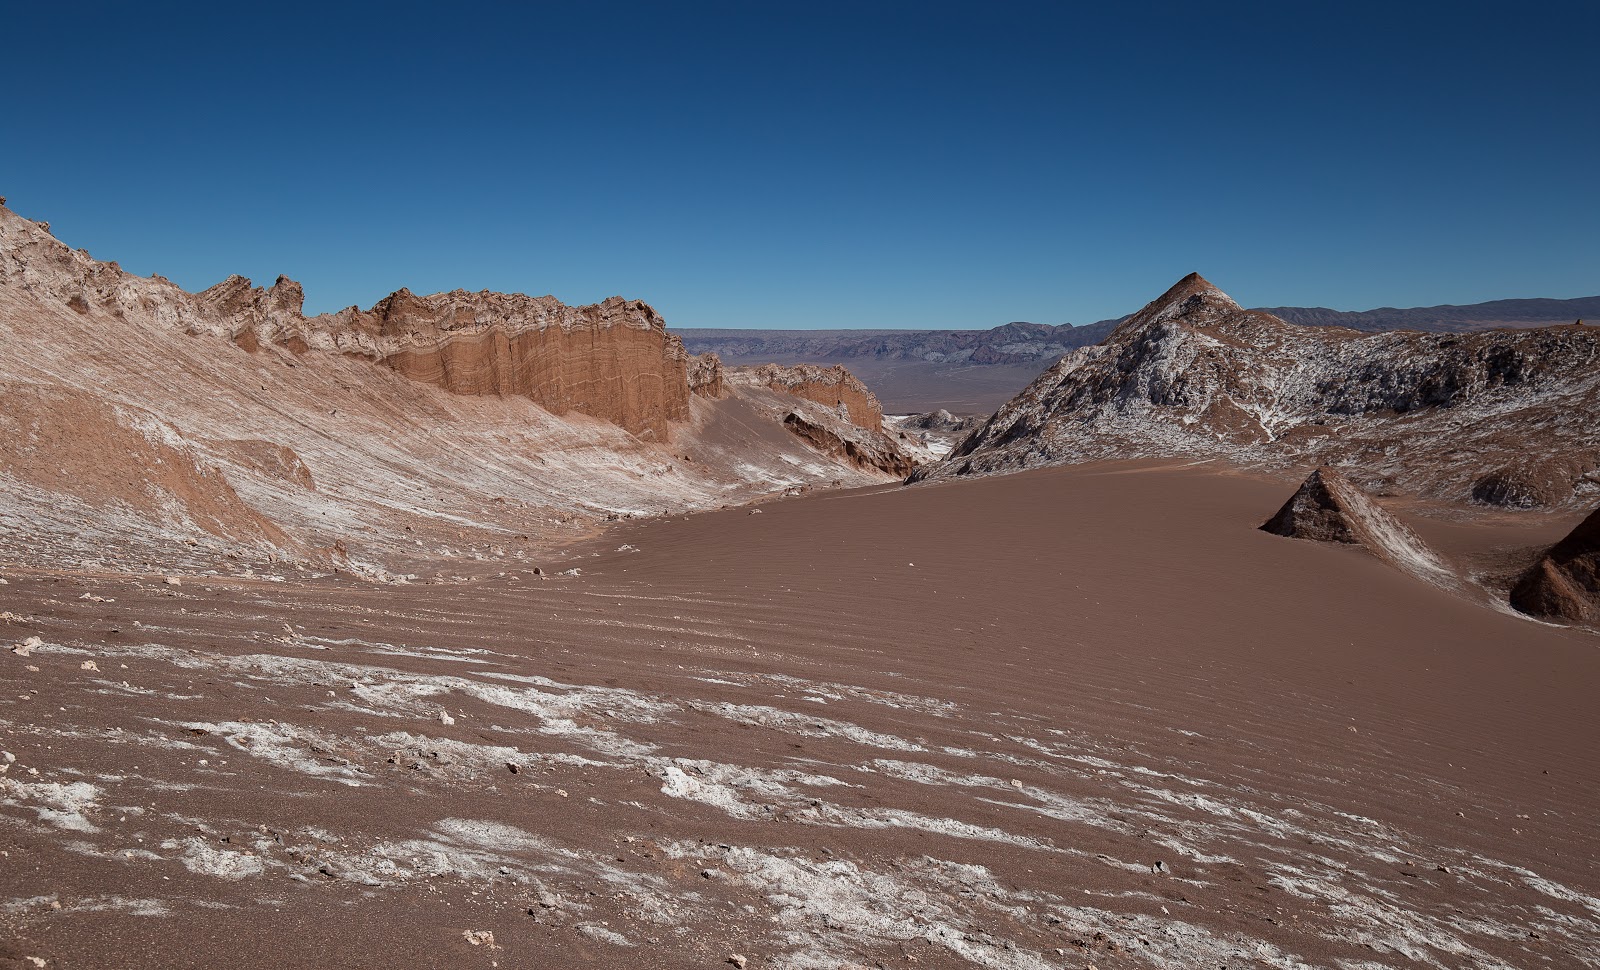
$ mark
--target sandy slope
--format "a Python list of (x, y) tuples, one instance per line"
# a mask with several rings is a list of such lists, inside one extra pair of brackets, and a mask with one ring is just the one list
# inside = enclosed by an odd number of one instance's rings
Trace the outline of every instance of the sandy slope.
[[(668, 520), (623, 523), (570, 560), (581, 576), (397, 589), (366, 584), (140, 580), (10, 573), (0, 596), (6, 642), (41, 637), (27, 657), (0, 653), (0, 747), (17, 757), (0, 779), (0, 967), (36, 955), (54, 966), (717, 966), (737, 952), (753, 966), (1600, 967), (1600, 882), (1591, 812), (1600, 788), (1594, 692), (1600, 661), (1593, 636), (1497, 614), (1408, 577), (1357, 549), (1286, 539), (1256, 529), (1297, 483), (1145, 462), (1050, 469), (946, 485), (836, 493)], [(1444, 555), (1489, 561), (1572, 525), (1554, 516), (1527, 527), (1413, 523)]]

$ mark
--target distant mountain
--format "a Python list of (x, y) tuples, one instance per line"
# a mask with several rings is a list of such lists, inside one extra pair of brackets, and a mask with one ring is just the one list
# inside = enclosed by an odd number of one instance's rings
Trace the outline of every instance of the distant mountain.
[(838, 330), (676, 329), (687, 346), (703, 347), (730, 361), (754, 361), (782, 363), (831, 362), (862, 358), (882, 360), (920, 360), (938, 364), (994, 365), (1045, 362), (1076, 348), (1099, 342), (1113, 329), (1117, 321), (1106, 321), (1081, 327), (1014, 322), (987, 330)]
[[(1041, 366), (1070, 351), (1102, 341), (1128, 316), (1079, 326), (1013, 322), (985, 330), (838, 330), (674, 329), (692, 353), (716, 352), (728, 361), (789, 363), (846, 361), (854, 359), (919, 360), (948, 365), (1016, 365), (1036, 362)], [(1308, 326), (1338, 326), (1365, 331), (1414, 330), (1436, 332), (1467, 332), (1498, 327), (1542, 326), (1581, 319), (1600, 320), (1600, 296), (1566, 300), (1544, 299), (1499, 300), (1473, 305), (1446, 305), (1409, 309), (1381, 308), (1364, 311), (1343, 311), (1314, 307), (1257, 308), (1292, 323)]]
[[(730, 364), (844, 364), (872, 387), (889, 411), (899, 414), (944, 408), (963, 414), (985, 413), (997, 408), (1054, 361), (1081, 347), (1099, 344), (1129, 316), (1080, 326), (1013, 322), (985, 330), (846, 330), (674, 329), (692, 354), (716, 353)], [(1501, 327), (1545, 326), (1579, 319), (1600, 320), (1600, 296), (1568, 300), (1538, 299), (1501, 300), (1472, 305), (1344, 312), (1325, 308), (1276, 307), (1262, 311), (1302, 326), (1335, 326), (1370, 332), (1400, 330), (1468, 332)]]
[(1499, 327), (1520, 327), (1570, 323), (1579, 319), (1600, 320), (1600, 296), (1565, 300), (1547, 299), (1508, 299), (1469, 305), (1445, 305), (1407, 309), (1385, 308), (1350, 312), (1319, 308), (1284, 307), (1258, 308), (1293, 323), (1310, 326), (1340, 326), (1365, 331), (1412, 330), (1439, 332), (1466, 332)]

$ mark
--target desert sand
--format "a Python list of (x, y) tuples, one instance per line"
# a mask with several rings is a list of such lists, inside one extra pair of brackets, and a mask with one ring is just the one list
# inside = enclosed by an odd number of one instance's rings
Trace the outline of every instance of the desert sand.
[[(118, 967), (984, 966), (993, 967), (1580, 967), (1600, 964), (1600, 885), (1592, 811), (1600, 786), (1593, 691), (1600, 665), (1593, 634), (1528, 620), (1408, 575), (1358, 546), (1284, 538), (1259, 529), (1304, 477), (1247, 473), (1220, 464), (1137, 461), (1046, 468), (1004, 477), (821, 493), (687, 516), (619, 523), (531, 575), (524, 571), (437, 585), (394, 586), (335, 576), (297, 581), (6, 569), (0, 727), (7, 756), (0, 782), (0, 966)], [(1388, 503), (1450, 564), (1524, 566), (1580, 519), (1569, 512), (1446, 522)]]

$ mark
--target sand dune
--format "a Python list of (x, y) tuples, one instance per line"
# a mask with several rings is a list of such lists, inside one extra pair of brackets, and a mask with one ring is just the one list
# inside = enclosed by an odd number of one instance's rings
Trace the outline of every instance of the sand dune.
[[(717, 966), (737, 954), (753, 967), (892, 966), (1085, 967), (1576, 967), (1600, 965), (1600, 894), (1591, 811), (1600, 787), (1593, 636), (1485, 610), (1345, 545), (1286, 541), (1256, 528), (1295, 483), (1222, 468), (1139, 462), (1056, 468), (946, 485), (831, 493), (679, 518), (621, 523), (547, 571), (581, 570), (545, 581), (520, 574), (410, 589), (324, 579), (286, 586), (268, 581), (6, 572), (6, 638), (40, 637), (27, 655), (1, 654), (0, 736), (15, 759), (0, 778), (9, 959), (36, 956), (62, 966), (318, 966)], [(1521, 527), (1415, 520), (1419, 534), (1457, 560), (1496, 555), (1570, 525), (1570, 518)]]

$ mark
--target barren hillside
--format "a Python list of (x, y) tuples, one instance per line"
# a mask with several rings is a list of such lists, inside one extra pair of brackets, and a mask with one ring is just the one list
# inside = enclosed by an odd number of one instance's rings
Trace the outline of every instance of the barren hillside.
[(714, 507), (813, 484), (870, 484), (903, 475), (812, 447), (782, 423), (792, 411), (837, 436), (876, 435), (804, 400), (766, 387), (725, 387), (716, 358), (691, 358), (650, 306), (618, 297), (590, 307), (568, 307), (550, 297), (458, 292), (421, 297), (402, 290), (368, 309), (305, 317), (299, 285), (283, 278), (265, 289), (236, 277), (194, 295), (159, 277), (141, 279), (53, 239), (47, 227), (0, 208), (0, 381), (5, 437), (0, 443), (0, 533), (10, 562), (250, 569), (350, 569), (386, 577), (446, 558), (469, 570), (522, 568), (608, 519)]
[(1260, 467), (1333, 465), (1372, 489), (1514, 508), (1575, 508), (1594, 503), (1600, 485), (1600, 327), (1574, 326), (1488, 331), (1473, 334), (1379, 333), (1296, 325), (1260, 311), (1246, 310), (1195, 273), (1119, 326), (1103, 345), (1081, 349), (1051, 367), (941, 463), (919, 470), (918, 477), (950, 477), (1104, 458), (1163, 457), (1221, 458)]

